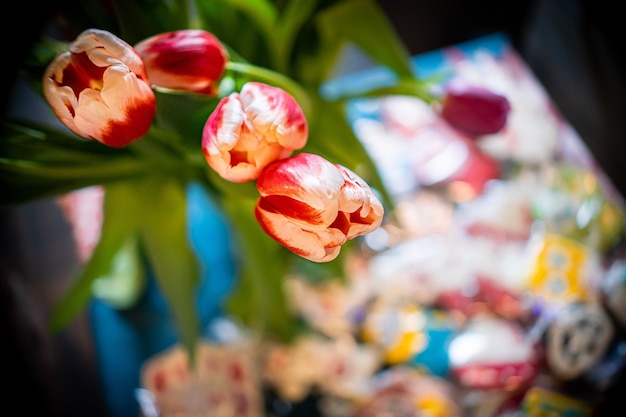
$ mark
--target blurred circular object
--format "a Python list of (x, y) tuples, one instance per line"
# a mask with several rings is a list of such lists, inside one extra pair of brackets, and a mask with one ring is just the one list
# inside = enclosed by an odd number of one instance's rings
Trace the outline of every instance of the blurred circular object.
[(559, 378), (565, 380), (571, 380), (581, 375), (601, 359), (604, 355), (614, 334), (613, 326), (607, 313), (598, 305), (594, 303), (573, 303), (565, 306), (558, 311), (547, 331), (546, 340), (546, 361), (551, 371)]

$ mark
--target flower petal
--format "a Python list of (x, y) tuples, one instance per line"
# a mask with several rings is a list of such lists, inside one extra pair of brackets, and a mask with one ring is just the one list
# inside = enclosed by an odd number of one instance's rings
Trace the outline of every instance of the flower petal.
[(260, 195), (255, 208), (255, 213), (257, 220), (266, 233), (292, 252), (306, 259), (316, 262), (327, 262), (337, 257), (341, 247), (346, 241), (374, 230), (380, 225), (384, 212), (382, 205), (365, 182), (351, 171), (344, 167), (334, 164), (315, 154), (302, 153), (293, 157), (273, 162), (263, 171), (257, 181), (257, 185)]
[(180, 90), (213, 96), (217, 94), (218, 86), (229, 58), (226, 48), (222, 44), (214, 35), (204, 30), (185, 29), (155, 35), (138, 43), (135, 47), (144, 62), (152, 85), (169, 89)]
[(46, 69), (43, 79), (43, 89), (44, 95), (57, 117), (72, 131), (83, 138), (94, 139), (113, 147), (123, 147), (145, 135), (150, 128), (156, 111), (156, 102), (154, 94), (149, 85), (145, 82), (146, 76), (141, 59), (129, 45), (109, 32), (92, 29), (82, 32), (75, 41), (69, 45), (69, 51), (57, 56)]
[(308, 124), (300, 107), (293, 97), (283, 90), (260, 82), (247, 82), (241, 90), (241, 99), (249, 120), (255, 130), (265, 137), (267, 141), (275, 141), (286, 149), (294, 150), (302, 148), (306, 143), (308, 135)]
[(240, 93), (235, 92), (221, 100), (215, 110), (208, 118), (203, 129), (202, 146), (207, 163), (223, 178), (233, 182), (245, 182), (257, 179), (264, 168), (273, 161), (290, 156), (294, 150), (301, 148), (307, 143), (308, 126), (301, 109), (292, 97), (282, 89), (259, 83), (249, 82), (243, 86)]

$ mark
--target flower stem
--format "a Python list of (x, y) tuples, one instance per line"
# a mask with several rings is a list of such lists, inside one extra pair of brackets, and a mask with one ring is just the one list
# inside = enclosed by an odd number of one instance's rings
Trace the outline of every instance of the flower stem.
[(199, 29), (203, 28), (202, 20), (198, 12), (196, 2), (195, 0), (186, 0), (187, 10), (187, 27), (190, 29)]

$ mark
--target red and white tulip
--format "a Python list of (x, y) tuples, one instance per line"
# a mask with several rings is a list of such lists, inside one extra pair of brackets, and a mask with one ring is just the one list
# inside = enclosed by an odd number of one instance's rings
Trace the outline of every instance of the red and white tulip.
[(302, 153), (293, 157), (273, 162), (263, 171), (257, 181), (257, 188), (260, 194), (255, 209), (256, 218), (266, 233), (292, 252), (306, 259), (316, 262), (329, 262), (337, 257), (343, 244), (356, 237), (373, 231), (381, 224), (384, 212), (383, 206), (364, 180), (345, 167), (330, 162), (316, 154)]
[(58, 55), (48, 66), (43, 77), (43, 92), (46, 99), (61, 122), (77, 135), (87, 139), (93, 139), (112, 147), (123, 147), (145, 135), (150, 128), (156, 112), (156, 103), (155, 96), (150, 86), (143, 62), (135, 50), (128, 44), (110, 32), (96, 29), (88, 29), (83, 32), (72, 42), (68, 45), (68, 51)]
[(215, 96), (222, 76), (229, 58), (227, 50), (219, 40), (212, 34), (203, 30), (187, 29), (158, 34), (148, 38), (136, 44), (135, 48), (144, 62), (151, 84), (158, 87)]
[(280, 88), (257, 82), (247, 82), (239, 92), (235, 92), (222, 99), (215, 110), (208, 118), (203, 130), (202, 147), (207, 163), (224, 179), (238, 183), (256, 180), (267, 165), (275, 160), (287, 158), (296, 150), (304, 147), (308, 138), (308, 124), (300, 106), (290, 94)]

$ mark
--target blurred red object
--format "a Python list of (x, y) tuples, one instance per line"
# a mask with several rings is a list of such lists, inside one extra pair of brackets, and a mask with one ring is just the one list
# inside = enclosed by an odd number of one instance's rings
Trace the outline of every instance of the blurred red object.
[(471, 137), (475, 137), (499, 132), (506, 125), (507, 119), (511, 106), (507, 98), (486, 88), (464, 83), (454, 79), (445, 88), (441, 104), (441, 117), (456, 129)]

